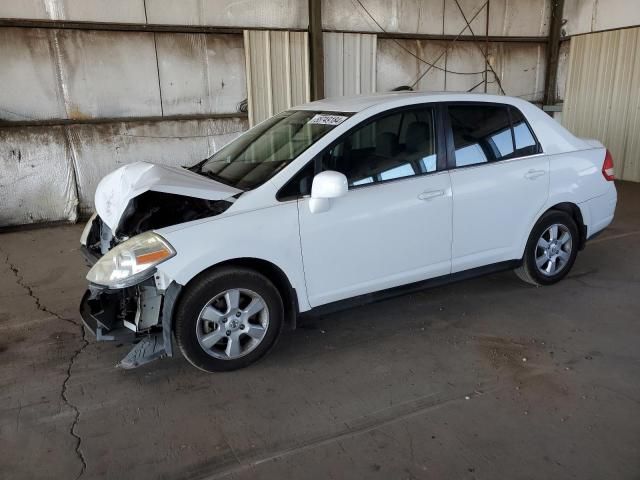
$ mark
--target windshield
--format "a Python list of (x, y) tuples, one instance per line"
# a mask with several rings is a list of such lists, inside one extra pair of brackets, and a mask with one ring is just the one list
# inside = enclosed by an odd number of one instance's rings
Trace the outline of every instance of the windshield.
[(286, 111), (269, 119), (243, 134), (206, 160), (194, 166), (191, 170), (231, 186), (244, 190), (248, 190), (258, 187), (276, 174), (327, 133), (348, 118), (349, 114), (311, 111)]

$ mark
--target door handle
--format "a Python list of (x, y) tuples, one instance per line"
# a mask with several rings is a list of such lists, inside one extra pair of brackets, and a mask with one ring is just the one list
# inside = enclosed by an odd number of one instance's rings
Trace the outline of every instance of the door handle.
[(531, 169), (523, 176), (528, 179), (532, 180), (537, 178), (546, 174), (546, 171), (542, 170), (539, 170)]
[(435, 191), (427, 191), (422, 193), (418, 195), (418, 199), (427, 201), (444, 195), (446, 191), (442, 190), (437, 190)]

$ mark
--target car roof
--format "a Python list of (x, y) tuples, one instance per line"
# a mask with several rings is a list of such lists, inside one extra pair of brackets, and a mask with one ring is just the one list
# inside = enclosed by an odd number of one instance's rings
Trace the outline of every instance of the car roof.
[(528, 103), (523, 100), (511, 97), (496, 95), (475, 93), (457, 92), (399, 91), (328, 98), (308, 103), (294, 107), (295, 110), (305, 110), (339, 112), (359, 112), (371, 107), (389, 103), (395, 106), (404, 99), (410, 104), (422, 102), (467, 101), (492, 102), (516, 105), (520, 103)]

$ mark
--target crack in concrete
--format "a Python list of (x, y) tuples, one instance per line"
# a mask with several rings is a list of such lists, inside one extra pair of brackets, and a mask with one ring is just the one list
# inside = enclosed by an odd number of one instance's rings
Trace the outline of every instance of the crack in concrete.
[(68, 408), (74, 412), (74, 418), (69, 430), (70, 435), (75, 439), (75, 452), (81, 464), (81, 469), (75, 480), (80, 478), (85, 472), (87, 468), (87, 462), (81, 448), (82, 444), (82, 439), (77, 431), (77, 427), (80, 417), (80, 412), (76, 405), (70, 401), (67, 394), (68, 386), (72, 373), (72, 369), (78, 357), (89, 343), (84, 336), (84, 329), (82, 325), (70, 319), (65, 318), (49, 309), (41, 303), (40, 298), (34, 293), (33, 289), (25, 280), (18, 267), (10, 261), (9, 255), (5, 251), (5, 262), (14, 275), (17, 284), (27, 292), (28, 296), (32, 298), (38, 310), (48, 314), (59, 320), (69, 323), (80, 329), (80, 334), (82, 341), (80, 346), (74, 352), (69, 361), (66, 371), (66, 375), (61, 388), (60, 397)]
[(76, 454), (81, 463), (81, 469), (79, 473), (76, 477), (77, 480), (84, 474), (87, 468), (87, 461), (81, 448), (82, 444), (82, 437), (77, 433), (77, 428), (80, 418), (80, 412), (76, 405), (70, 402), (67, 394), (68, 384), (72, 374), (72, 369), (78, 357), (89, 343), (84, 337), (84, 330), (83, 332), (82, 343), (80, 347), (76, 349), (69, 362), (66, 372), (66, 376), (62, 384), (61, 397), (67, 406), (74, 411), (74, 419), (69, 430), (70, 435), (73, 436), (76, 442), (75, 449)]
[(82, 326), (70, 319), (65, 318), (50, 310), (42, 304), (38, 296), (34, 292), (31, 286), (24, 282), (24, 278), (16, 265), (10, 262), (9, 255), (5, 252), (5, 262), (16, 278), (16, 283), (26, 291), (29, 297), (31, 297), (34, 301), (37, 309), (54, 317), (59, 320), (69, 323), (75, 326)]

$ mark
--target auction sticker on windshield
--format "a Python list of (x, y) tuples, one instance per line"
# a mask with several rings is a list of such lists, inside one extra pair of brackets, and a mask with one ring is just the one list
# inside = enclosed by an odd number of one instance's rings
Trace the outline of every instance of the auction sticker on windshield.
[(308, 124), (330, 125), (334, 126), (338, 125), (344, 121), (348, 118), (347, 116), (324, 114), (317, 114), (309, 120)]

